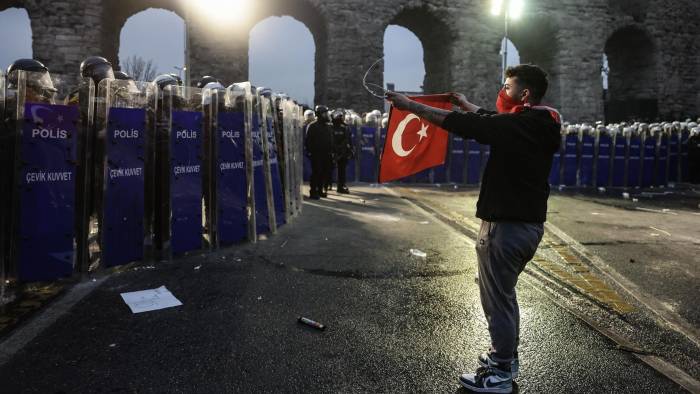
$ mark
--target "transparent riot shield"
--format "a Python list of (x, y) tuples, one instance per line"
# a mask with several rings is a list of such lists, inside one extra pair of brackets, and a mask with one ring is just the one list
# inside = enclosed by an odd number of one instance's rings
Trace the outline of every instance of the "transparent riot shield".
[(305, 166), (307, 161), (305, 157), (304, 150), (305, 128), (303, 114), (303, 107), (293, 103), (293, 124), (295, 144), (296, 166), (295, 197), (297, 201), (297, 211), (300, 215), (303, 209), (303, 184), (305, 177)]
[(569, 186), (576, 186), (577, 184), (578, 173), (579, 143), (580, 139), (579, 132), (579, 125), (567, 127), (564, 143), (564, 147), (562, 165), (562, 175), (560, 180), (562, 185)]
[(268, 205), (271, 232), (276, 232), (278, 228), (285, 224), (285, 204), (282, 182), (282, 176), (278, 153), (277, 140), (276, 136), (278, 132), (275, 128), (277, 115), (274, 110), (274, 106), (273, 99), (270, 92), (266, 90), (261, 96), (261, 106), (263, 125), (262, 129), (263, 135), (263, 148), (264, 152), (263, 157), (265, 162), (264, 165), (266, 172), (266, 192), (268, 200)]
[(161, 256), (168, 258), (200, 249), (211, 244), (209, 228), (205, 229), (208, 192), (205, 192), (203, 171), (210, 159), (206, 153), (203, 131), (204, 119), (204, 105), (211, 105), (211, 96), (205, 98), (201, 89), (184, 86), (168, 85), (159, 94), (158, 104), (162, 104), (162, 111), (157, 111), (157, 116), (162, 117), (157, 123), (155, 138), (155, 200), (154, 243), (156, 250), (161, 252)]
[(639, 187), (640, 182), (642, 167), (641, 163), (642, 159), (642, 138), (644, 133), (638, 128), (633, 128), (629, 134), (628, 155), (627, 153), (626, 174), (627, 174), (625, 187)]
[(284, 152), (284, 158), (282, 166), (284, 191), (284, 198), (286, 203), (285, 212), (285, 217), (288, 222), (297, 212), (295, 193), (295, 181), (296, 157), (294, 154), (294, 132), (293, 115), (294, 109), (291, 101), (285, 98), (281, 98), (276, 103), (278, 114), (282, 114), (280, 123), (282, 131), (282, 148)]
[(612, 161), (612, 139), (609, 130), (603, 125), (597, 127), (595, 134), (594, 172), (594, 187), (607, 187), (609, 184), (611, 179)]
[(642, 139), (643, 146), (641, 152), (642, 156), (641, 161), (641, 169), (640, 186), (645, 187), (653, 186), (655, 183), (655, 168), (657, 161), (657, 137), (655, 131), (656, 128), (646, 127)]
[[(3, 274), (3, 286), (6, 280), (33, 281), (53, 280), (72, 275), (75, 269), (76, 257), (76, 245), (79, 241), (77, 225), (80, 214), (76, 199), (81, 191), (77, 176), (83, 167), (79, 161), (79, 140), (85, 132), (83, 122), (87, 123), (88, 116), (80, 110), (78, 97), (66, 106), (66, 97), (75, 85), (59, 76), (53, 78), (47, 73), (17, 71), (9, 74), (4, 95), (3, 150), (4, 183), (9, 189), (3, 189), (3, 207), (7, 209), (3, 215), (4, 236), (1, 241), (4, 249)], [(88, 104), (94, 95), (94, 88), (89, 80), (80, 80), (77, 89), (85, 89)]]
[(104, 79), (98, 86), (95, 120), (96, 133), (93, 142), (93, 159), (90, 190), (91, 205), (89, 219), (89, 259), (90, 269), (112, 267), (142, 260), (151, 256), (153, 216), (154, 204), (153, 199), (154, 193), (152, 180), (154, 175), (154, 138), (153, 129), (155, 122), (156, 100), (156, 88), (150, 83), (125, 80)]
[(211, 205), (207, 216), (211, 216), (212, 242), (217, 247), (228, 245), (248, 239), (254, 242), (256, 237), (254, 212), (252, 146), (251, 135), (252, 123), (252, 96), (250, 82), (232, 84), (228, 87), (223, 95), (217, 94), (215, 98), (218, 102), (212, 107), (216, 112), (210, 118), (216, 123), (210, 138), (211, 148), (211, 163), (209, 181), (211, 189)]
[(595, 149), (596, 137), (595, 129), (587, 125), (581, 128), (580, 135), (578, 170), (578, 181), (577, 186), (584, 187), (589, 187), (594, 185), (595, 164)]
[(270, 219), (270, 214), (274, 215), (274, 210), (270, 208), (271, 198), (268, 198), (268, 191), (272, 189), (268, 163), (269, 165), (269, 158), (264, 158), (270, 153), (266, 151), (267, 146), (266, 137), (266, 130), (265, 119), (263, 109), (263, 99), (258, 92), (253, 92), (252, 123), (253, 167), (254, 188), (256, 235), (266, 234), (272, 232), (272, 224), (276, 222)]

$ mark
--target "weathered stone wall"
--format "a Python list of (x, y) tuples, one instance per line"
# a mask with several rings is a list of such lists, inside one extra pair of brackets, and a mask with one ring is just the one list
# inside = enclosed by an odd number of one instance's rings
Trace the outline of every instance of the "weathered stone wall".
[[(194, 16), (186, 9), (184, 0), (0, 0), (0, 10), (13, 6), (26, 8), (31, 19), (34, 56), (48, 65), (53, 72), (76, 75), (81, 59), (100, 53), (118, 65), (119, 34), (130, 15), (152, 7), (172, 10), (188, 22), (190, 76), (195, 79), (205, 74), (217, 75), (226, 82), (245, 81), (248, 76), (248, 33), (255, 23), (271, 15), (290, 15), (306, 25), (314, 37), (316, 47), (315, 102), (365, 111), (382, 106), (381, 100), (372, 97), (362, 88), (361, 77), (370, 64), (383, 55), (383, 36), (387, 25), (398, 24), (414, 32), (423, 44), (426, 73), (424, 84), (426, 92), (461, 91), (478, 104), (489, 106), (493, 103), (500, 81), (499, 43), (503, 33), (503, 19), (489, 15), (487, 0), (388, 0), (373, 2), (359, 0), (256, 0), (256, 13), (248, 24), (237, 26), (215, 26)], [(640, 0), (528, 0), (525, 17), (511, 25), (511, 38), (519, 50), (522, 61), (540, 64), (550, 73), (550, 89), (545, 101), (559, 107), (568, 121), (593, 121), (603, 118), (603, 96), (600, 69), (603, 54), (607, 47), (616, 67), (611, 73), (611, 94), (621, 97), (657, 96), (661, 117), (675, 117), (700, 113), (700, 84), (697, 77), (700, 67), (698, 36), (700, 29), (700, 2), (693, 0), (662, 1)], [(643, 34), (651, 47), (646, 57), (632, 50)], [(377, 72), (371, 82), (382, 85), (382, 76)], [(641, 34), (614, 34), (625, 29)]]

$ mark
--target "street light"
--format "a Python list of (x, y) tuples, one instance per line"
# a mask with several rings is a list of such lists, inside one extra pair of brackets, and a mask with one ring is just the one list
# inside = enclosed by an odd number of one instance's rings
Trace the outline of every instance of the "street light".
[(520, 18), (523, 12), (524, 6), (524, 0), (492, 0), (491, 9), (492, 16), (500, 16), (502, 12), (504, 16), (504, 33), (502, 59), (502, 75), (504, 79), (507, 66), (508, 40), (508, 35), (509, 19), (516, 20)]
[(205, 26), (214, 29), (218, 29), (228, 24), (244, 24), (249, 18), (253, 7), (250, 0), (200, 0), (196, 1), (187, 1), (183, 3), (183, 7), (185, 18), (185, 29), (184, 33), (185, 47), (185, 63), (183, 68), (185, 80), (185, 85), (189, 87), (190, 79), (190, 41), (189, 28), (195, 25), (191, 18), (197, 18), (200, 27)]

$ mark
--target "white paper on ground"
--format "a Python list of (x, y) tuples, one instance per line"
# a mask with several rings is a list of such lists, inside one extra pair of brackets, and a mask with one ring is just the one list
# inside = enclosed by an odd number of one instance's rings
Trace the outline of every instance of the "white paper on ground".
[(125, 293), (121, 293), (121, 296), (126, 304), (128, 305), (134, 314), (144, 312), (167, 308), (182, 305), (182, 303), (164, 286), (158, 287), (160, 288)]

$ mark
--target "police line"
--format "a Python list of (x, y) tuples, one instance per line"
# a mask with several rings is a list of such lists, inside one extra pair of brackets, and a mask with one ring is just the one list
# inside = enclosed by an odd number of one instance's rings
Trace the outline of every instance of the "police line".
[(272, 233), (301, 213), (303, 124), (301, 107), (287, 97), (245, 83), (201, 88), (107, 79), (95, 86), (91, 79), (81, 79), (76, 87), (55, 78), (45, 81), (49, 74), (17, 70), (6, 79), (0, 75), (1, 146), (2, 196), (0, 218), (0, 249), (2, 285), (9, 281), (46, 281), (142, 260), (165, 259), (195, 251), (213, 249), (245, 241), (255, 242), (261, 234)]
[[(569, 124), (562, 125), (562, 139), (559, 152), (554, 155), (552, 168), (549, 179), (551, 185), (573, 187), (643, 187), (662, 186), (689, 181), (688, 140), (691, 134), (700, 132), (697, 122), (676, 122), (648, 124), (641, 123), (601, 125)], [(432, 183), (479, 184), (490, 152), (489, 146), (480, 144), (472, 139), (467, 140), (455, 135), (450, 135), (445, 165), (430, 169), (400, 181), (407, 183)], [(348, 181), (377, 183), (379, 163), (386, 136), (386, 124), (376, 116), (367, 116), (362, 122), (359, 117), (347, 117), (346, 122), (349, 127), (355, 154), (348, 164)], [(310, 165), (306, 159), (303, 179), (308, 180), (310, 173)]]

